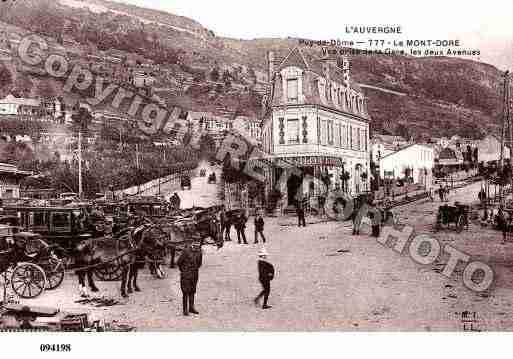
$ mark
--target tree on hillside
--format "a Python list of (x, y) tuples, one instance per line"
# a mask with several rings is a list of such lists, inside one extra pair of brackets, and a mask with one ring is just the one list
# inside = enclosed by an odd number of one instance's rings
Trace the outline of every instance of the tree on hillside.
[(222, 77), (222, 81), (226, 84), (230, 82), (232, 78), (232, 76), (228, 69), (226, 69), (223, 73)]
[[(3, 89), (7, 89), (11, 84), (12, 86), (13, 81), (11, 73), (5, 66), (1, 65), (0, 66), (0, 88)], [(2, 96), (3, 97), (1, 93), (0, 96)]]
[(78, 107), (78, 104), (74, 109), (74, 113), (72, 116), (73, 126), (76, 131), (87, 131), (89, 126), (92, 121), (92, 117), (90, 113), (87, 108), (83, 107)]
[(210, 79), (215, 82), (217, 82), (218, 81), (220, 76), (219, 71), (217, 67), (214, 67), (210, 73)]
[(40, 80), (36, 86), (37, 91), (38, 95), (48, 98), (53, 98), (57, 95), (54, 89), (51, 84), (47, 81)]
[(208, 134), (205, 134), (201, 136), (199, 143), (200, 147), (200, 151), (205, 154), (211, 154), (215, 153), (216, 147), (214, 139)]
[(247, 71), (247, 74), (248, 78), (252, 84), (256, 84), (257, 81), (256, 74), (253, 68), (251, 67), (249, 67)]
[(411, 137), (410, 136), (408, 128), (403, 124), (399, 124), (396, 128), (396, 135), (399, 136), (400, 136), (407, 140)]
[(15, 82), (15, 86), (12, 92), (14, 96), (19, 97), (29, 97), (33, 86), (33, 84), (29, 76), (23, 73), (23, 74), (18, 73), (18, 75)]

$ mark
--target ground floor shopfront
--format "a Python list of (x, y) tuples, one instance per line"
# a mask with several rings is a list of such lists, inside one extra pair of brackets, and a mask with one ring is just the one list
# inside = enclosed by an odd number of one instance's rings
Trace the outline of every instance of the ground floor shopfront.
[(282, 207), (294, 206), (299, 199), (305, 201), (312, 207), (317, 208), (326, 196), (326, 192), (330, 190), (341, 190), (353, 196), (369, 190), (368, 163), (365, 158), (344, 158), (332, 156), (316, 155), (299, 155), (297, 156), (276, 156), (272, 158), (271, 165), (266, 167), (266, 193), (270, 193), (274, 190), (281, 192), (281, 203)]

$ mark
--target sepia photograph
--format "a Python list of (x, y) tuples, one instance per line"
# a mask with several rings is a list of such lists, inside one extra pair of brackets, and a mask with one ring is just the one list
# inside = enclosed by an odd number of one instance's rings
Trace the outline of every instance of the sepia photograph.
[[(513, 63), (513, 5), (510, 1), (413, 3), (405, 1), (314, 2), (282, 1), (30, 0), (0, 1), (0, 342), (17, 337), (33, 355), (60, 353), (85, 354), (85, 350), (97, 340), (112, 338), (126, 351), (152, 337), (164, 351), (166, 340), (181, 341), (176, 335), (186, 333), (190, 340), (183, 351), (205, 339), (205, 356), (218, 340), (236, 341), (244, 333), (254, 334), (252, 346), (280, 357), (285, 356), (266, 344), (265, 333), (294, 347), (324, 333), (362, 334), (360, 347), (372, 347), (373, 335), (394, 333), (398, 336), (416, 333), (430, 339), (443, 333), (473, 340), (486, 334), (513, 331), (513, 103), (511, 70)], [(334, 338), (335, 348), (353, 340), (348, 335)], [(312, 345), (324, 351), (303, 356), (328, 356), (325, 345)], [(95, 333), (78, 335), (79, 345), (64, 335), (71, 333)], [(239, 343), (238, 357), (250, 348)]]

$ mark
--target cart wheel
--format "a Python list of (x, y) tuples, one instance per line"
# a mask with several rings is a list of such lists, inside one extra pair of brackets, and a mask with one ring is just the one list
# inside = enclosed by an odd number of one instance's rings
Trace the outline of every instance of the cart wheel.
[(116, 264), (110, 264), (112, 265), (107, 265), (103, 267), (96, 268), (94, 271), (95, 276), (101, 281), (115, 281), (120, 279), (122, 274), (122, 267)]
[(441, 228), (441, 215), (437, 215), (437, 218), (434, 226), (434, 230), (435, 232), (440, 230)]
[(65, 272), (65, 267), (63, 261), (58, 259), (52, 258), (47, 263), (42, 266), (45, 271), (46, 276), (47, 280), (45, 289), (50, 290), (54, 289), (58, 287), (62, 284), (64, 278)]
[(462, 232), (464, 228), (465, 224), (465, 219), (463, 215), (460, 215), (458, 218), (456, 225), (456, 229), (458, 233)]
[(21, 298), (34, 298), (40, 295), (44, 291), (46, 284), (46, 276), (44, 270), (38, 265), (31, 263), (19, 263), (13, 271), (11, 278), (11, 285), (14, 292)]

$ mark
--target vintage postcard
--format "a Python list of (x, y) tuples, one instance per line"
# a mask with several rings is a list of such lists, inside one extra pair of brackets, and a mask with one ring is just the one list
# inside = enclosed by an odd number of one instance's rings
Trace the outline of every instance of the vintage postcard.
[[(498, 0), (476, 6), (462, 2), (329, 2), (224, 1), (82, 0), (2, 0), (0, 8), (0, 340), (14, 332), (500, 332), (513, 330), (513, 212), (511, 151), (513, 144), (512, 79), (509, 70), (513, 62), (512, 3)], [(73, 352), (71, 343), (39, 340), (39, 352)]]

